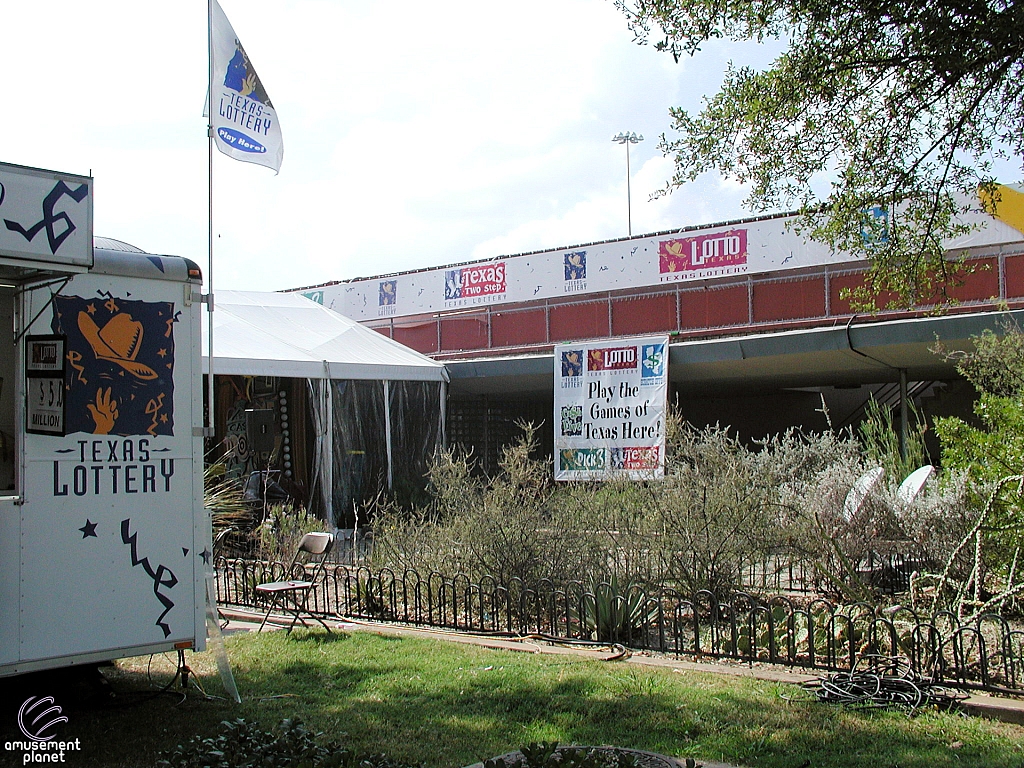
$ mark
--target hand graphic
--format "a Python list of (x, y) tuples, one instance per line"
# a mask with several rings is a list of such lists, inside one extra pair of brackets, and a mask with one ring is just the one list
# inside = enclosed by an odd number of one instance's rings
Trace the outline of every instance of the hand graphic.
[(242, 85), (242, 88), (240, 92), (242, 96), (248, 96), (256, 90), (257, 80), (256, 75), (252, 73), (249, 73)]
[(117, 401), (111, 397), (111, 388), (107, 388), (105, 392), (101, 387), (97, 392), (96, 404), (89, 403), (87, 406), (92, 416), (96, 426), (93, 434), (109, 434), (113, 428), (119, 413), (117, 409)]

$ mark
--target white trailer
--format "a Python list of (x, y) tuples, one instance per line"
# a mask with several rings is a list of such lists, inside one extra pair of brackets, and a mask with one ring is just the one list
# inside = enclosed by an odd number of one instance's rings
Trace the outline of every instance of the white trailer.
[(0, 676), (186, 648), (203, 650), (206, 638), (205, 569), (210, 558), (209, 521), (203, 506), (203, 464), (199, 294), (201, 271), (187, 259), (93, 247), (91, 178), (0, 164), (0, 527)]

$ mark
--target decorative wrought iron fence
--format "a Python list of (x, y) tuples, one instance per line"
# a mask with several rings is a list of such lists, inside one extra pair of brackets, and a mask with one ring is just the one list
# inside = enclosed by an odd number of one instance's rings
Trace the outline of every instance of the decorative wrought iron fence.
[[(869, 604), (837, 605), (821, 598), (784, 596), (762, 597), (740, 592), (723, 601), (705, 590), (688, 596), (667, 589), (652, 595), (633, 587), (624, 594), (614, 594), (608, 584), (591, 590), (577, 581), (561, 587), (544, 580), (531, 587), (516, 579), (504, 585), (487, 576), (475, 584), (464, 574), (449, 576), (434, 572), (424, 576), (412, 569), (399, 574), (389, 569), (338, 566), (327, 571), (310, 595), (308, 607), (313, 613), (472, 632), (618, 643), (633, 649), (694, 657), (768, 663), (815, 670), (850, 670), (863, 655), (901, 656), (915, 671), (947, 685), (996, 692), (1024, 694), (1024, 631), (997, 615), (985, 615), (966, 625), (949, 611), (926, 617), (904, 606), (883, 610)], [(218, 603), (264, 609), (255, 585), (284, 578), (284, 564), (220, 558), (216, 562)]]

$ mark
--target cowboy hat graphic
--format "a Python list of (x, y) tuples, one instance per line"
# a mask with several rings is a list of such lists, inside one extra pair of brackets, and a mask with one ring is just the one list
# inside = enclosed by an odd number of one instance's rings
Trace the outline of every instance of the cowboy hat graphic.
[(115, 314), (101, 329), (87, 313), (83, 311), (78, 314), (78, 326), (98, 359), (109, 361), (117, 364), (139, 379), (148, 380), (156, 379), (158, 375), (153, 369), (142, 363), (135, 361), (141, 347), (144, 326), (126, 313)]

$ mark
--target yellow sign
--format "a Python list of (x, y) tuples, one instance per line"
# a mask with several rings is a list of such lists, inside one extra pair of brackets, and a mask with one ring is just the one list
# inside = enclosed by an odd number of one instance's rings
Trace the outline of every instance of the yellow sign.
[(1024, 192), (1009, 186), (1000, 184), (994, 193), (988, 193), (979, 189), (979, 198), (985, 211), (993, 215), (999, 220), (1024, 234)]

